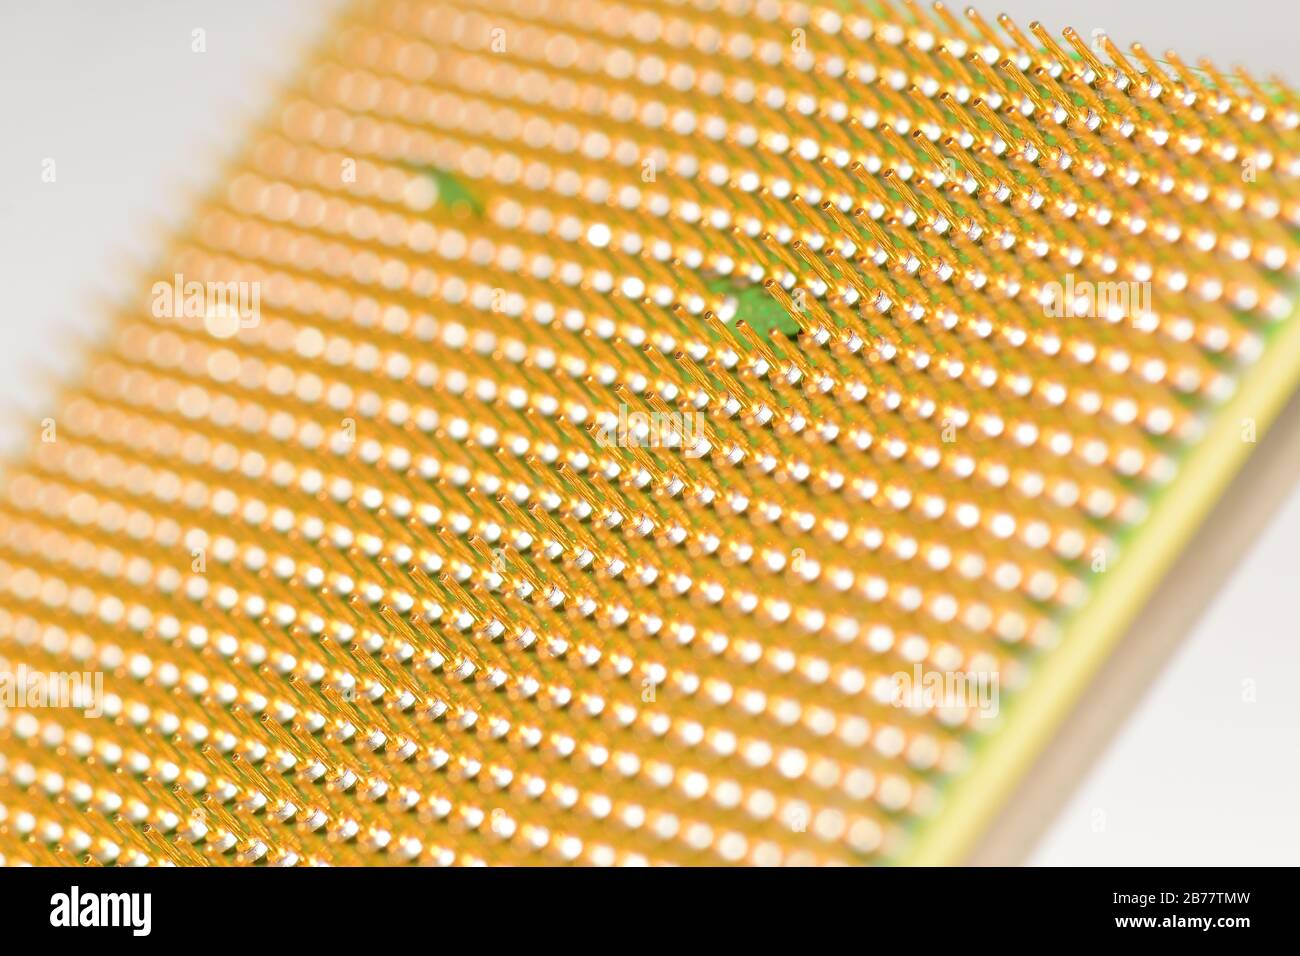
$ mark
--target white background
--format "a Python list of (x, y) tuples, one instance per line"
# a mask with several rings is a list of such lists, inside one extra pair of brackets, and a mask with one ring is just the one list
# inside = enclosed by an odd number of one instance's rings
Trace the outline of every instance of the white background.
[[(69, 2), (6, 0), (0, 7), (0, 440), (18, 435), (24, 414), (40, 412), (50, 392), (50, 376), (68, 368), (76, 336), (93, 334), (105, 315), (105, 303), (160, 245), (166, 223), (179, 221), (197, 193), (210, 184), (312, 37), (323, 28), (333, 3), (281, 0)], [(1300, 494), (1292, 494), (1166, 666), (1030, 856), (1036, 864), (1300, 863), (1300, 642), (1296, 638), (1297, 555), (1300, 551)], [(1172, 45), (1189, 61), (1210, 53), (1220, 65), (1241, 61), (1300, 83), (1295, 55), (1300, 13), (1295, 3), (1081, 0), (1071, 3), (1021, 1), (983, 9), (987, 20), (1004, 9), (1025, 26), (1036, 15), (1054, 32), (1069, 24), (1087, 36), (1094, 27), (1105, 27), (1122, 47), (1138, 39), (1156, 54)], [(191, 53), (192, 29), (206, 30), (207, 53)], [(41, 163), (56, 160), (57, 182), (41, 183)], [(1256, 681), (1257, 701), (1242, 702), (1243, 679)], [(1103, 833), (1092, 829), (1098, 808), (1107, 816)]]

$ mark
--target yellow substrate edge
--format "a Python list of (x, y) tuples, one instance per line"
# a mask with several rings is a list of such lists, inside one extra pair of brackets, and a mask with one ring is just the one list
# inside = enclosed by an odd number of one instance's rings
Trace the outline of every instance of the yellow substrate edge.
[(1257, 438), (1261, 438), (1300, 380), (1300, 314), (1293, 314), (1277, 332), (1258, 364), (1244, 373), (1238, 393), (1214, 413), (1202, 442), (1190, 452), (1174, 482), (1160, 496), (1146, 522), (1132, 538), (1113, 570), (1102, 575), (1087, 606), (1066, 628), (1061, 643), (1038, 664), (1027, 687), (1018, 694), (1003, 726), (981, 745), (968, 768), (945, 794), (934, 817), (924, 822), (897, 861), (899, 865), (925, 866), (962, 864), (999, 809), (1058, 728), (1109, 653), (1256, 445), (1242, 439), (1243, 419), (1254, 418)]

